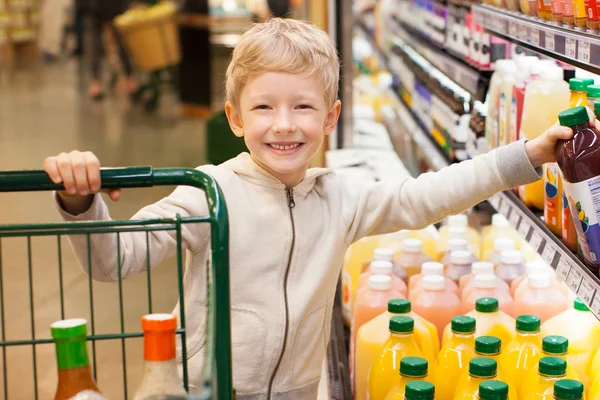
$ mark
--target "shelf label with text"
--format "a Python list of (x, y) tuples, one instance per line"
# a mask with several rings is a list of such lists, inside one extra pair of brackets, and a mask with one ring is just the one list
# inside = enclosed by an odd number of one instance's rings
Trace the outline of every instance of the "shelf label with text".
[(526, 218), (523, 218), (520, 225), (519, 224), (518, 233), (524, 238), (528, 235), (531, 228), (531, 226), (527, 220)]
[(600, 296), (594, 296), (594, 298), (590, 307), (591, 311), (596, 315), (596, 317), (600, 318)]
[(545, 48), (550, 51), (554, 52), (555, 50), (555, 37), (553, 33), (551, 32), (545, 32)]
[(567, 261), (566, 257), (561, 257), (557, 266), (556, 271), (557, 275), (566, 283), (571, 267), (571, 264)]
[(529, 41), (532, 45), (537, 47), (540, 45), (539, 30), (536, 28), (530, 28), (529, 31)]
[(518, 36), (518, 30), (519, 28), (517, 24), (513, 21), (509, 21), (508, 24), (508, 35), (512, 37), (517, 38)]
[(508, 217), (508, 215), (511, 210), (511, 205), (509, 201), (505, 200), (500, 205), (500, 210), (498, 210), (500, 214), (505, 215), (503, 216)]
[(584, 279), (585, 280), (582, 280), (581, 284), (577, 293), (578, 296), (586, 305), (590, 306), (594, 293), (594, 288), (592, 284), (588, 282)]
[(577, 42), (575, 39), (567, 37), (565, 43), (565, 55), (570, 58), (572, 59), (576, 59), (577, 55)]
[(570, 269), (570, 272), (566, 282), (569, 287), (573, 292), (577, 293), (580, 285), (582, 281), (582, 276), (579, 270), (575, 267)]
[(522, 40), (523, 41), (527, 41), (528, 37), (528, 31), (526, 26), (524, 25), (519, 25), (518, 35), (518, 39)]
[(547, 242), (545, 246), (544, 247), (542, 254), (542, 258), (548, 265), (552, 265), (552, 263), (556, 254), (557, 249), (556, 248), (551, 242)]
[(521, 218), (519, 214), (516, 210), (517, 209), (513, 209), (513, 212), (510, 214), (509, 221), (512, 226), (516, 228), (519, 224), (519, 220), (520, 222)]
[(529, 242), (530, 245), (534, 251), (538, 252), (543, 239), (542, 235), (538, 232), (534, 231)]
[(578, 43), (578, 49), (577, 60), (588, 64), (590, 63), (590, 56), (591, 46), (589, 42), (584, 40), (579, 40)]

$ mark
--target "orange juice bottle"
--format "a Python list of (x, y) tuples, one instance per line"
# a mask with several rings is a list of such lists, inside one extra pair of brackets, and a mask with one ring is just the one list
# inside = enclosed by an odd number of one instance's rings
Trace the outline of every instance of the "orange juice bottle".
[(563, 379), (554, 383), (554, 387), (553, 392), (554, 396), (554, 400), (582, 400), (584, 397), (584, 385), (580, 382), (576, 380), (568, 379)]
[(522, 256), (520, 252), (516, 250), (509, 250), (501, 252), (501, 262), (498, 266), (496, 270), (496, 274), (499, 278), (504, 280), (508, 285), (511, 285), (512, 281), (517, 279), (525, 273), (525, 267)]
[(460, 314), (460, 299), (452, 292), (447, 290), (444, 277), (438, 276), (426, 276), (421, 279), (422, 288), (415, 297), (412, 298), (412, 307), (415, 312), (433, 324), (436, 328), (440, 337), (444, 328), (451, 320), (453, 316)]
[(421, 356), (421, 353), (416, 343), (414, 335), (414, 320), (406, 316), (395, 316), (390, 319), (389, 325), (390, 337), (375, 358), (368, 376), (368, 399), (384, 399), (391, 390), (399, 381), (398, 373), (401, 359), (408, 356)]
[(372, 261), (368, 270), (362, 273), (359, 279), (358, 290), (360, 290), (368, 286), (368, 280), (370, 276), (375, 275), (385, 275), (389, 276), (392, 280), (392, 288), (396, 290), (402, 294), (402, 297), (406, 297), (407, 291), (407, 287), (404, 281), (393, 274), (393, 264), (388, 261), (384, 261), (379, 260), (375, 261)]
[[(567, 361), (569, 343), (566, 337), (554, 335), (543, 337), (542, 342), (542, 357), (549, 357), (547, 356), (557, 357)], [(566, 378), (569, 379), (579, 380), (577, 373), (571, 365), (567, 364)], [(527, 382), (535, 380), (537, 372), (535, 369), (530, 369), (527, 373), (525, 380)]]
[[(506, 348), (503, 352), (500, 362), (507, 376), (507, 379), (514, 384), (518, 394), (523, 386), (525, 375), (530, 368), (534, 368), (537, 364), (541, 356), (540, 319), (537, 317), (529, 315), (522, 315), (516, 318), (516, 337)], [(530, 398), (518, 396), (524, 400)]]
[(476, 322), (474, 318), (466, 316), (453, 317), (451, 326), (452, 334), (448, 341), (443, 347), (438, 355), (433, 371), (433, 381), (436, 387), (436, 400), (452, 400), (456, 388), (457, 382), (463, 370), (465, 370), (474, 355), (475, 328)]
[(600, 348), (597, 350), (593, 350), (591, 354), (594, 354), (593, 359), (592, 359), (588, 369), (589, 371), (589, 382), (591, 382), (590, 394), (590, 398), (594, 400), (596, 396), (600, 397)]
[(497, 364), (497, 379), (501, 381), (509, 383), (509, 391), (510, 399), (518, 400), (518, 396), (515, 387), (507, 379), (507, 377), (500, 363), (502, 343), (498, 337), (492, 336), (481, 336), (475, 339), (475, 356), (489, 358), (493, 359)]
[(392, 389), (385, 398), (385, 400), (404, 400), (405, 398), (406, 385), (410, 382), (417, 381), (423, 381), (427, 379), (428, 375), (428, 362), (424, 358), (418, 357), (404, 357), (400, 363), (400, 380)]
[(534, 380), (525, 381), (521, 391), (520, 398), (524, 399), (539, 400), (554, 400), (554, 383), (566, 377), (567, 362), (561, 358), (555, 357), (544, 357), (539, 360), (538, 373)]
[(405, 271), (406, 275), (403, 279), (408, 280), (408, 278), (421, 272), (421, 267), (423, 263), (432, 260), (423, 251), (423, 244), (422, 240), (410, 238), (411, 239), (405, 239), (402, 244), (402, 249), (398, 256), (397, 261), (398, 267)]
[(500, 310), (509, 315), (514, 316), (515, 309), (513, 300), (507, 288), (502, 287), (497, 283), (501, 281), (493, 274), (482, 274), (475, 276), (473, 290), (468, 295), (463, 297), (461, 303), (461, 310), (464, 315), (474, 309), (476, 301), (481, 298), (494, 298), (498, 300)]
[(463, 371), (458, 381), (453, 399), (456, 400), (478, 400), (479, 396), (479, 387), (482, 382), (496, 379), (497, 375), (497, 365), (496, 361), (490, 358), (476, 357), (470, 360), (468, 370)]
[[(394, 249), (388, 248), (379, 247), (374, 250), (372, 255), (372, 259), (364, 260), (361, 267), (361, 271), (359, 275), (359, 280), (361, 274), (367, 271), (370, 265), (374, 261), (386, 261), (390, 262), (394, 264), (394, 271), (397, 266), (394, 261), (395, 253)], [(400, 274), (403, 276), (398, 276), (402, 279), (405, 279), (405, 275)]]
[[(422, 289), (421, 281), (424, 276), (443, 276), (444, 266), (442, 263), (430, 261), (423, 263), (420, 274), (414, 275), (410, 278), (409, 283), (409, 300), (417, 296), (419, 291)], [(455, 282), (445, 277), (446, 289), (458, 295), (460, 294), (458, 287)]]
[[(463, 238), (467, 240), (468, 244), (468, 249), (475, 255), (479, 256), (480, 252), (481, 240), (479, 233), (473, 228), (468, 225), (468, 218), (465, 214), (460, 214), (448, 217), (447, 223), (440, 228), (439, 232), (440, 236), (438, 244), (438, 255), (445, 253), (447, 250), (448, 244), (448, 240), (454, 238)], [(454, 228), (461, 228), (459, 229), (452, 229)]]
[(522, 290), (518, 290), (514, 305), (515, 313), (518, 315), (535, 313), (540, 319), (543, 322), (560, 313), (567, 308), (567, 298), (563, 292), (555, 286), (553, 287), (550, 275), (546, 273), (535, 273), (528, 276), (526, 288)]
[(407, 400), (434, 400), (435, 394), (435, 387), (431, 383), (424, 381), (415, 381), (409, 382), (406, 386), (405, 397), (403, 397)]
[(529, 274), (540, 273), (545, 273), (547, 270), (547, 266), (544, 261), (540, 260), (535, 260), (537, 261), (528, 262), (525, 267), (526, 273), (517, 279), (512, 282), (510, 288), (511, 295), (514, 297), (516, 294), (517, 290), (527, 278)]
[(501, 253), (505, 251), (514, 250), (516, 248), (514, 239), (509, 238), (505, 237), (501, 237), (495, 239), (493, 243), (493, 248), (487, 260), (493, 264), (496, 268), (501, 262)]
[[(479, 400), (507, 400), (509, 397), (509, 388), (508, 384), (502, 381), (496, 380), (490, 380), (481, 383), (479, 390)], [(510, 400), (513, 400), (512, 396)]]
[[(494, 269), (494, 265), (489, 262), (474, 262), (472, 268), (472, 273), (464, 279), (464, 286), (461, 292), (461, 298), (465, 298), (469, 297), (474, 288), (474, 278), (479, 275), (490, 274), (495, 275)], [(506, 292), (510, 291), (509, 285), (501, 279), (497, 279), (496, 282), (498, 289)]]
[(394, 299), (389, 301), (387, 311), (381, 314), (365, 324), (358, 330), (356, 341), (355, 359), (351, 359), (351, 367), (355, 391), (355, 400), (365, 400), (367, 391), (368, 374), (374, 360), (386, 341), (390, 338), (389, 327), (390, 318), (394, 316), (408, 316), (414, 319), (414, 330), (415, 340), (423, 356), (432, 365), (439, 350), (439, 341), (437, 331), (434, 325), (411, 311), (411, 302), (405, 299)]
[[(450, 262), (451, 252), (460, 250), (463, 251), (468, 251), (468, 244), (465, 238), (461, 237), (453, 237), (448, 240), (446, 252), (441, 255), (439, 262), (443, 264), (445, 268), (449, 266)], [(451, 228), (453, 232), (457, 230), (466, 234), (466, 230), (462, 226), (457, 228)]]
[(496, 239), (501, 238), (513, 239), (516, 243), (520, 240), (520, 236), (516, 230), (511, 226), (509, 221), (501, 214), (496, 213), (492, 217), (491, 225), (484, 227), (482, 231), (482, 243), (481, 258), (485, 261), (490, 261), (492, 253), (494, 252), (494, 244)]
[(457, 250), (451, 253), (450, 258), (450, 264), (446, 269), (445, 276), (450, 279), (457, 283), (458, 283), (461, 277), (467, 275), (471, 272), (471, 269), (473, 261), (473, 255), (469, 251)]

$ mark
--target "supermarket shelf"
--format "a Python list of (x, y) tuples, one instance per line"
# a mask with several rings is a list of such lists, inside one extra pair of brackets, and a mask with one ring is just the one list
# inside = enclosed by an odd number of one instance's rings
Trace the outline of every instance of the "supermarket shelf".
[(511, 224), (535, 251), (539, 253), (544, 260), (556, 270), (558, 276), (565, 281), (571, 290), (576, 294), (588, 305), (595, 316), (600, 320), (600, 281), (552, 232), (548, 230), (543, 221), (524, 205), (513, 192), (503, 192), (492, 196), (488, 201), (496, 210), (507, 218)]
[(572, 28), (547, 21), (534, 17), (486, 5), (474, 5), (472, 9), (476, 21), (488, 31), (532, 50), (574, 65), (595, 73), (600, 73), (600, 36), (582, 28)]

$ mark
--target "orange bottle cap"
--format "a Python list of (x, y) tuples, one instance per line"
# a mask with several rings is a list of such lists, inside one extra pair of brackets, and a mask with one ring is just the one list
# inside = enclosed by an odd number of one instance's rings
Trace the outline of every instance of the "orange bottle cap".
[(142, 329), (145, 331), (164, 331), (173, 330), (177, 329), (177, 319), (174, 315), (170, 314), (150, 314), (142, 317)]
[(176, 354), (176, 346), (175, 333), (177, 326), (177, 318), (171, 314), (151, 314), (142, 317), (142, 327), (144, 331), (144, 357), (146, 361), (154, 361), (158, 362), (171, 360), (175, 358)]

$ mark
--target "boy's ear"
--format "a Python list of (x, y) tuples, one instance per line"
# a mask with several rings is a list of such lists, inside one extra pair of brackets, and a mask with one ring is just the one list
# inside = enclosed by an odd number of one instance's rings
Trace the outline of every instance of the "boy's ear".
[(325, 123), (324, 127), (324, 131), (325, 135), (330, 135), (334, 130), (337, 124), (339, 117), (341, 109), (341, 101), (337, 99), (328, 114)]
[(225, 104), (225, 112), (231, 129), (234, 134), (238, 137), (243, 137), (243, 125), (240, 114), (237, 110), (235, 106), (228, 100)]

